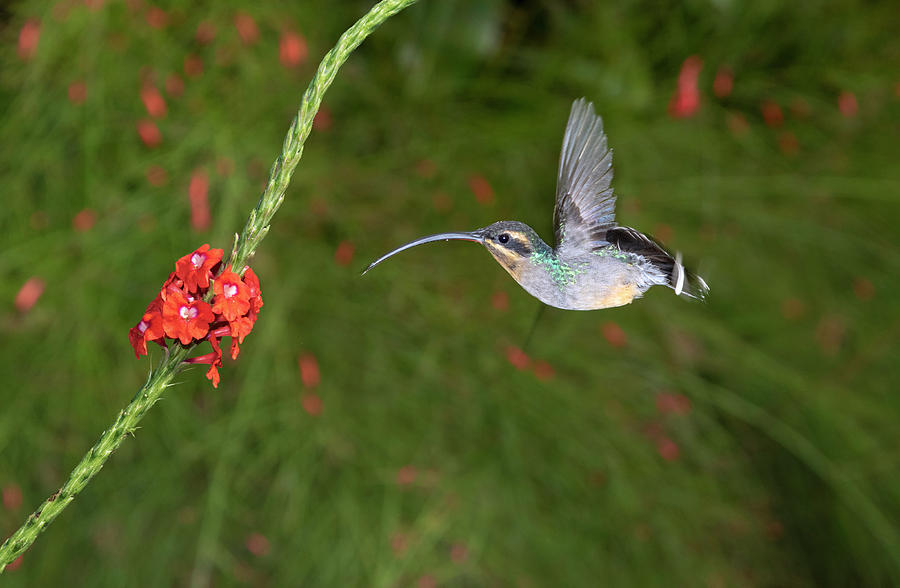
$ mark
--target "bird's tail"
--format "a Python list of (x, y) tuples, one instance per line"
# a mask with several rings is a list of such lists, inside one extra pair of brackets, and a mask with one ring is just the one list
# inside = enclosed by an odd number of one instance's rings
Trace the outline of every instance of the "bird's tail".
[(684, 295), (695, 299), (702, 300), (706, 298), (709, 288), (703, 278), (684, 267), (680, 252), (673, 257), (661, 244), (651, 237), (635, 229), (621, 226), (609, 229), (605, 236), (606, 241), (616, 246), (621, 250), (639, 255), (652, 265), (666, 279), (664, 283), (673, 289), (677, 295)]
[(700, 300), (704, 300), (709, 292), (709, 287), (702, 277), (684, 267), (682, 263), (682, 257), (680, 252), (677, 252), (670, 267), (667, 267), (668, 286), (672, 288), (677, 295), (683, 295)]

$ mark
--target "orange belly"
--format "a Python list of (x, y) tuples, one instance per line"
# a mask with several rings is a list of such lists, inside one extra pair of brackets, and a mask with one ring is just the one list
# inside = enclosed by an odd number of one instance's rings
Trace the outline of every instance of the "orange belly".
[(640, 292), (635, 284), (618, 284), (603, 294), (595, 297), (592, 301), (592, 305), (594, 309), (600, 309), (620, 306), (631, 303)]

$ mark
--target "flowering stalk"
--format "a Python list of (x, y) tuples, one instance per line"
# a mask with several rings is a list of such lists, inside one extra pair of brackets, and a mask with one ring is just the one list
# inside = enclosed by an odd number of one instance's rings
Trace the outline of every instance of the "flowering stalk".
[[(305, 93), (299, 110), (293, 121), (284, 141), (282, 151), (272, 167), (267, 185), (256, 207), (252, 210), (242, 233), (237, 239), (231, 257), (222, 267), (243, 268), (269, 230), (270, 221), (282, 203), (293, 173), (302, 155), (304, 144), (312, 128), (313, 119), (321, 104), (324, 94), (333, 81), (339, 69), (353, 50), (385, 20), (418, 0), (382, 0), (341, 36), (336, 45), (323, 59)], [(29, 516), (23, 525), (0, 546), (0, 573), (32, 544), (40, 533), (54, 520), (100, 470), (108, 458), (137, 427), (140, 420), (171, 383), (196, 343), (184, 347), (176, 345), (116, 419), (74, 469), (66, 483)]]

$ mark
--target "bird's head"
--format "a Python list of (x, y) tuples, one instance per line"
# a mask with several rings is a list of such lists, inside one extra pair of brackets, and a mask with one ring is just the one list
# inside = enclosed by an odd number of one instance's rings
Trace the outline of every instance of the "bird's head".
[(431, 242), (445, 240), (462, 240), (480, 243), (485, 246), (493, 256), (514, 278), (518, 279), (523, 263), (529, 259), (535, 250), (550, 249), (530, 226), (518, 221), (499, 221), (486, 227), (469, 232), (444, 233), (423, 237), (401, 246), (378, 259), (367, 267), (363, 273), (395, 254), (415, 246)]

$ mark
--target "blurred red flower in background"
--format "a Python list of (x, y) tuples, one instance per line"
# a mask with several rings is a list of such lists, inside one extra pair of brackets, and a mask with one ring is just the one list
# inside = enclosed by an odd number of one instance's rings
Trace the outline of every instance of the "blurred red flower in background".
[(691, 403), (689, 398), (682, 394), (664, 393), (657, 394), (656, 401), (656, 406), (658, 411), (663, 414), (674, 414), (681, 415), (688, 414), (691, 410)]
[(506, 356), (508, 361), (515, 367), (520, 370), (524, 370), (530, 365), (531, 361), (528, 355), (521, 349), (515, 346), (508, 346), (506, 349)]
[(715, 95), (720, 98), (725, 98), (731, 94), (733, 87), (733, 74), (730, 68), (722, 65), (717, 71), (713, 84), (713, 90)]
[(83, 232), (89, 231), (94, 225), (96, 221), (96, 213), (90, 209), (84, 209), (75, 215), (72, 222), (73, 227), (76, 231)]
[(318, 386), (321, 380), (319, 367), (315, 356), (310, 353), (304, 353), (298, 357), (298, 365), (303, 385), (308, 388), (314, 388)]
[(703, 66), (703, 61), (698, 56), (694, 55), (684, 59), (678, 78), (676, 91), (669, 104), (669, 114), (675, 118), (684, 118), (692, 116), (699, 109), (700, 101), (700, 96), (698, 85), (699, 74)]
[(312, 393), (308, 393), (303, 396), (301, 402), (302, 406), (307, 413), (312, 416), (317, 416), (322, 413), (323, 403), (320, 397), (316, 394)]
[(41, 22), (36, 19), (30, 19), (25, 22), (20, 30), (18, 41), (18, 54), (21, 59), (26, 61), (32, 59), (35, 55), (40, 37), (41, 27)]
[(87, 92), (86, 84), (82, 81), (77, 81), (70, 84), (67, 92), (69, 101), (75, 105), (81, 104), (86, 100)]
[(341, 266), (347, 266), (352, 262), (355, 249), (353, 244), (348, 241), (341, 241), (336, 250), (334, 258), (336, 263)]
[(7, 483), (2, 490), (2, 501), (5, 509), (11, 511), (15, 511), (19, 509), (22, 503), (22, 492), (20, 486), (14, 483)]
[(771, 100), (765, 100), (761, 106), (761, 111), (765, 124), (770, 127), (776, 128), (781, 126), (785, 120), (780, 106), (775, 102)]
[(673, 441), (666, 437), (662, 437), (657, 440), (657, 450), (660, 456), (667, 461), (673, 461), (678, 459), (680, 455), (680, 447)]
[(246, 45), (254, 44), (258, 39), (259, 35), (259, 31), (254, 19), (249, 14), (242, 12), (238, 12), (234, 18), (234, 23), (242, 42)]
[(207, 229), (210, 224), (210, 214), (208, 202), (208, 198), (209, 178), (204, 169), (196, 169), (192, 174), (189, 185), (189, 197), (191, 209), (191, 223), (193, 228), (199, 231)]
[(540, 381), (549, 381), (555, 376), (555, 372), (551, 364), (543, 360), (536, 360), (533, 364), (532, 368), (535, 375)]
[(168, 14), (160, 8), (155, 6), (150, 6), (147, 11), (145, 18), (149, 26), (158, 29), (164, 28), (168, 22)]
[(45, 286), (45, 281), (38, 277), (31, 277), (25, 282), (16, 295), (14, 304), (19, 311), (23, 313), (28, 312), (37, 302), (43, 293)]
[(187, 77), (196, 77), (202, 74), (203, 70), (203, 61), (199, 56), (191, 54), (185, 57), (183, 66), (184, 72)]
[(282, 65), (289, 68), (296, 67), (305, 62), (308, 55), (308, 49), (306, 39), (301, 35), (293, 31), (287, 30), (282, 32), (279, 44), (279, 57)]
[(504, 311), (508, 310), (509, 304), (509, 299), (508, 294), (504, 291), (497, 291), (492, 294), (491, 301), (492, 307), (499, 311)]
[(171, 74), (166, 78), (165, 85), (166, 92), (173, 97), (178, 97), (184, 92), (184, 82), (181, 77), (176, 74)]
[(161, 132), (154, 122), (146, 119), (143, 119), (137, 122), (137, 130), (140, 137), (143, 142), (147, 147), (154, 148), (161, 144), (162, 138)]
[(198, 24), (195, 35), (195, 39), (199, 44), (204, 45), (208, 44), (215, 38), (217, 31), (216, 27), (211, 21), (203, 21)]
[(473, 174), (468, 179), (468, 184), (470, 189), (475, 196), (476, 200), (481, 204), (488, 204), (494, 201), (494, 192), (491, 185), (485, 177), (479, 174)]
[(147, 180), (151, 185), (159, 187), (167, 183), (168, 179), (168, 175), (164, 168), (158, 165), (153, 165), (148, 168), (146, 174)]
[(624, 347), (627, 343), (627, 336), (623, 329), (615, 323), (610, 321), (603, 324), (601, 328), (603, 337), (612, 346), (618, 348)]
[(164, 98), (156, 87), (150, 84), (146, 84), (141, 88), (140, 95), (141, 99), (149, 116), (156, 118), (160, 118), (165, 116), (167, 112), (167, 108)]
[(330, 109), (326, 105), (321, 105), (313, 120), (313, 129), (320, 131), (325, 131), (331, 128), (332, 124), (332, 117)]
[(263, 556), (269, 553), (270, 549), (270, 543), (266, 536), (258, 532), (254, 532), (247, 536), (245, 543), (247, 550), (255, 556)]
[(852, 92), (844, 91), (839, 95), (838, 100), (839, 109), (842, 115), (847, 118), (851, 118), (856, 116), (858, 112), (858, 104), (856, 96)]

